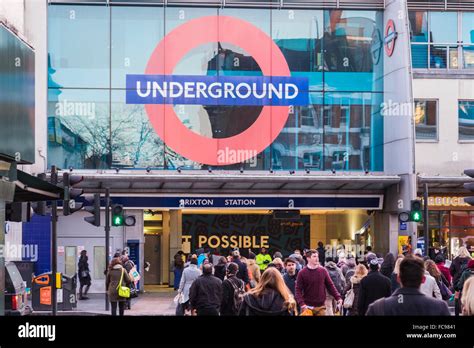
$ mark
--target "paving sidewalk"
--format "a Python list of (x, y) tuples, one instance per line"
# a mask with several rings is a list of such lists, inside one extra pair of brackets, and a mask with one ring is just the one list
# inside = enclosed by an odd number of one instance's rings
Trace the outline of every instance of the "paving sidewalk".
[[(157, 291), (149, 291), (140, 294), (138, 298), (132, 299), (132, 309), (124, 311), (126, 316), (175, 316), (175, 306), (173, 300), (176, 294), (175, 290), (168, 288), (162, 288)], [(110, 315), (110, 311), (105, 311), (105, 294), (88, 294), (89, 300), (78, 300), (77, 308), (72, 311), (58, 311), (58, 315), (67, 316), (102, 315)], [(50, 312), (34, 312), (33, 315), (50, 315)]]

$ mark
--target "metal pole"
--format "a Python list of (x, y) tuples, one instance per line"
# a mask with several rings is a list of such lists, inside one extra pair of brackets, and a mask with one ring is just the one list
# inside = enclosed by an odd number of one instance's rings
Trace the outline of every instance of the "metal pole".
[(424, 218), (423, 216), (424, 222), (424, 234), (425, 254), (427, 256), (429, 256), (429, 234), (428, 236), (429, 230), (429, 220), (428, 199), (428, 185), (426, 182), (424, 185), (424, 196), (423, 200)]
[[(105, 196), (106, 200), (105, 205), (105, 246), (106, 252), (105, 250), (106, 264), (106, 271), (109, 264), (109, 253), (110, 245), (109, 247), (110, 241), (110, 189), (106, 187), (105, 192), (106, 190)], [(105, 310), (108, 312), (109, 308), (108, 289), (106, 289), (105, 294)]]
[[(52, 277), (51, 282), (52, 292), (51, 290), (52, 298), (51, 300), (52, 304), (52, 315), (55, 316), (57, 315), (57, 293), (56, 284), (57, 262), (57, 207), (57, 201), (53, 199), (52, 204), (52, 221), (51, 250)], [(57, 185), (58, 181), (57, 171), (56, 166), (53, 165), (51, 168), (51, 182), (53, 185)]]

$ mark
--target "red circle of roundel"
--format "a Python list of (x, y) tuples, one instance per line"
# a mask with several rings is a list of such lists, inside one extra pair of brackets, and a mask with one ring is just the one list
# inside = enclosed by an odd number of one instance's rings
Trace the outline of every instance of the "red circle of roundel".
[[(274, 141), (284, 127), (289, 115), (289, 106), (264, 106), (259, 116), (251, 126), (241, 133), (231, 137), (218, 139), (210, 138), (198, 134), (190, 130), (183, 124), (175, 113), (172, 105), (154, 104), (146, 104), (145, 108), (149, 118), (156, 132), (165, 142), (169, 147), (184, 157), (197, 162), (210, 165), (227, 165), (245, 161), (260, 153)], [(263, 75), (270, 76), (290, 76), (290, 71), (287, 63), (281, 51), (271, 38), (258, 28), (251, 24), (242, 20), (226, 16), (208, 16), (192, 20), (174, 29), (162, 39), (153, 52), (146, 67), (146, 74), (171, 75), (175, 67), (188, 51), (202, 44), (217, 41), (231, 43), (243, 49), (253, 57), (262, 71)], [(218, 156), (225, 153), (232, 153), (236, 154), (233, 158), (228, 156)], [(167, 49), (165, 58), (165, 46)]]
[[(385, 50), (388, 56), (390, 57), (392, 56), (394, 51), (396, 38), (395, 37), (392, 41), (385, 43)], [(394, 33), (395, 31), (395, 24), (393, 20), (391, 19), (387, 22), (385, 32), (385, 39), (390, 33)]]

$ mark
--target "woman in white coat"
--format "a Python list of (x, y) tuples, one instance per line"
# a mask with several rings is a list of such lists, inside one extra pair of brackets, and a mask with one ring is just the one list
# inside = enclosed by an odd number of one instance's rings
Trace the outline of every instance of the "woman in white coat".
[(185, 311), (189, 309), (189, 294), (191, 286), (196, 279), (203, 273), (198, 267), (197, 262), (198, 264), (197, 257), (192, 256), (189, 266), (184, 269), (182, 275), (178, 292), (182, 295), (181, 300), (177, 307), (176, 315), (184, 315)]

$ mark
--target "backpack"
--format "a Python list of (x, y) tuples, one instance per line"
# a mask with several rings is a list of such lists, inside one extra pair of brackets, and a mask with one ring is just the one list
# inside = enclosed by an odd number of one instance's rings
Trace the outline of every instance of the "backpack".
[(236, 278), (236, 280), (234, 280), (235, 277), (227, 279), (233, 288), (234, 291), (233, 296), (233, 304), (232, 308), (234, 313), (238, 313), (242, 304), (244, 295), (245, 295), (244, 284), (240, 279)]
[(343, 296), (343, 289), (341, 276), (337, 270), (328, 270), (328, 272), (332, 281), (333, 281), (335, 287), (341, 296)]

